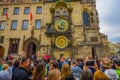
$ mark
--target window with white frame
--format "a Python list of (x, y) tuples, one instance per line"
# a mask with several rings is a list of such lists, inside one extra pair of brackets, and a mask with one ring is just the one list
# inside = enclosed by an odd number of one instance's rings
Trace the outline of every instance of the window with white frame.
[(0, 24), (0, 30), (4, 30), (6, 25), (6, 22), (4, 21), (3, 20)]

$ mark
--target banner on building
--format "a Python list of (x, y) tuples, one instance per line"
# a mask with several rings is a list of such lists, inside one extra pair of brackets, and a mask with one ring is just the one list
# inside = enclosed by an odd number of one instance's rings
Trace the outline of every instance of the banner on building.
[(8, 25), (8, 20), (9, 20), (8, 16), (8, 12), (6, 12), (6, 22)]

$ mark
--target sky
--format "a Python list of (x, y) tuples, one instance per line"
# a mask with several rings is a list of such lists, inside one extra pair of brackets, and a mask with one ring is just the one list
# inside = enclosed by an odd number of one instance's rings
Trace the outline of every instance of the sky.
[(96, 7), (98, 12), (99, 18), (100, 33), (101, 32), (105, 34), (108, 35), (108, 40), (112, 42), (120, 42), (120, 0), (96, 0)]

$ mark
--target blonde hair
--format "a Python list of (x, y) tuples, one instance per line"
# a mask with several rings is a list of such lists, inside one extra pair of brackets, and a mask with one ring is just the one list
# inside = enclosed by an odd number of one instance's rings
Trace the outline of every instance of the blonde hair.
[(60, 80), (60, 71), (58, 69), (54, 69), (50, 71), (49, 71), (48, 75), (48, 79), (46, 80)]
[(97, 70), (94, 74), (93, 80), (109, 80), (105, 73), (101, 72), (103, 71)]
[(61, 74), (61, 78), (63, 79), (68, 76), (72, 75), (71, 74), (70, 68), (68, 64), (63, 64)]
[(9, 67), (8, 64), (3, 64), (2, 69), (3, 70), (5, 70)]
[(67, 60), (66, 59), (64, 56), (60, 58), (63, 60)]

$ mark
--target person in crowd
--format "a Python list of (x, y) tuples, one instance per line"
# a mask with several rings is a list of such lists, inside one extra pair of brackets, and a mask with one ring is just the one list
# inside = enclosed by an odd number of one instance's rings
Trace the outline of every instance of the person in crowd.
[(94, 73), (93, 80), (109, 80), (105, 73), (101, 72), (103, 71), (98, 70)]
[(37, 59), (35, 52), (34, 50), (31, 56), (31, 60), (33, 61)]
[(7, 69), (3, 70), (0, 74), (1, 78), (0, 80), (11, 80), (12, 74), (12, 62), (13, 61), (9, 60), (7, 62), (8, 67), (6, 66)]
[(75, 80), (74, 76), (71, 74), (70, 68), (68, 64), (63, 64), (61, 74), (61, 80)]
[(111, 68), (115, 69), (114, 60), (114, 58), (112, 61), (110, 57), (105, 57), (105, 59), (104, 57), (102, 61), (103, 65), (103, 71), (107, 70), (105, 69), (110, 69)]
[(49, 71), (47, 80), (61, 80), (60, 70), (56, 69), (51, 70)]
[(13, 60), (8, 60), (7, 63), (9, 67), (8, 67), (6, 71), (7, 71), (7, 74), (10, 79), (12, 78), (12, 74), (13, 64)]
[(65, 60), (66, 63), (70, 65), (71, 60), (69, 56), (67, 56)]
[(29, 67), (27, 69), (29, 77), (30, 80), (32, 80), (34, 69), (35, 71), (35, 66), (33, 61), (31, 61)]
[(93, 75), (90, 69), (85, 69), (87, 70), (83, 70), (81, 73), (80, 80), (93, 80)]
[(71, 64), (71, 58), (69, 56), (68, 61), (69, 67)]
[(120, 80), (120, 60), (116, 60), (114, 61), (116, 69), (116, 73), (118, 74), (119, 78), (118, 80)]
[(77, 63), (74, 59), (72, 62), (71, 71), (71, 73), (74, 77), (76, 80), (80, 80), (80, 74), (82, 71), (80, 67), (78, 65), (77, 67)]
[(12, 72), (13, 74), (15, 70), (19, 67), (20, 61), (19, 60), (15, 60), (14, 64), (13, 65)]
[(31, 80), (45, 80), (44, 73), (45, 75), (45, 63), (41, 62), (43, 63), (39, 63), (37, 66), (35, 71), (33, 75), (33, 79)]
[(58, 61), (58, 65), (60, 69), (61, 72), (62, 66), (63, 63), (61, 61), (61, 57)]
[(8, 54), (6, 57), (5, 61), (11, 60), (12, 58), (12, 54)]
[(50, 71), (50, 66), (49, 62), (50, 64), (50, 59), (48, 59), (46, 60), (45, 71), (45, 76), (48, 76), (48, 72)]
[(78, 66), (83, 70), (84, 63), (82, 58), (80, 58), (79, 63), (79, 65)]
[(65, 56), (61, 57), (61, 62), (64, 64), (68, 64), (65, 57), (63, 57)]
[(102, 67), (103, 65), (102, 70), (104, 72), (108, 69), (110, 69), (110, 63), (108, 62), (103, 62)]
[(66, 59), (63, 55), (60, 59), (59, 64), (58, 62), (59, 66), (61, 72), (62, 66), (64, 64), (68, 64), (67, 60), (68, 61), (68, 59)]
[(0, 62), (0, 72), (2, 69), (2, 65), (3, 65), (1, 61)]
[(12, 80), (29, 80), (29, 76), (27, 70), (28, 66), (29, 68), (30, 63), (30, 59), (27, 57), (23, 57), (21, 60), (21, 64), (14, 72), (12, 76)]
[[(98, 68), (96, 60), (92, 60), (90, 57), (86, 57), (84, 61), (84, 63), (83, 70), (88, 69), (90, 69), (92, 71), (93, 75), (97, 69), (98, 71)], [(92, 63), (92, 64), (91, 65), (91, 63)]]
[(119, 77), (118, 76), (116, 72), (114, 71), (116, 70), (111, 69), (107, 69), (105, 72), (105, 73), (109, 79), (110, 80), (118, 80)]
[(50, 70), (57, 69), (59, 68), (58, 62), (56, 60), (52, 60), (54, 61), (50, 62)]
[(0, 59), (0, 72), (2, 69), (3, 61)]
[(8, 64), (3, 64), (2, 69), (0, 72), (0, 80), (5, 80), (6, 78), (6, 74), (5, 70), (9, 67)]
[(80, 60), (78, 57), (76, 60), (76, 65), (79, 66)]
[(111, 68), (115, 70), (116, 69), (114, 61), (118, 60), (116, 59), (118, 58), (112, 58), (111, 61), (112, 59), (112, 63)]
[(3, 64), (2, 69), (3, 71), (7, 69), (9, 66), (8, 64)]

